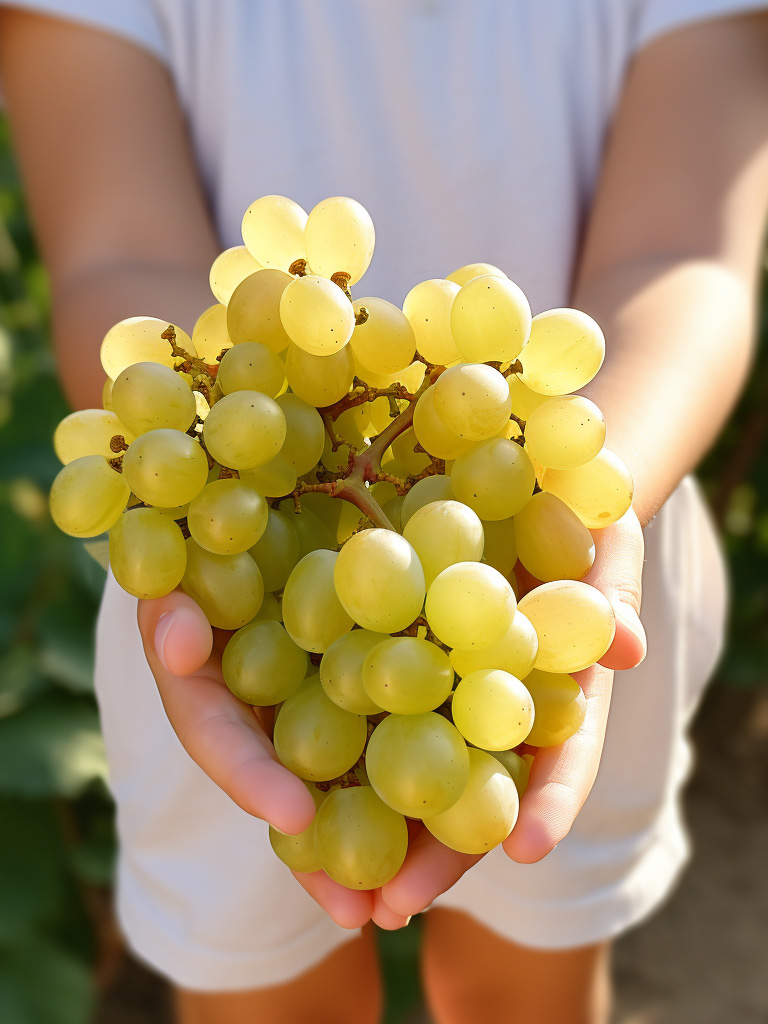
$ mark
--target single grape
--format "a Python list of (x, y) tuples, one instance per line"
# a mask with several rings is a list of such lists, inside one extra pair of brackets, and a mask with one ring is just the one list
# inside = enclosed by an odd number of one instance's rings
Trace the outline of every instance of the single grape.
[(633, 482), (629, 470), (619, 457), (604, 447), (591, 461), (575, 469), (567, 470), (546, 469), (541, 478), (542, 488), (565, 502), (588, 529), (599, 529), (612, 524), (622, 517), (631, 507), (633, 494)]
[(383, 507), (384, 512), (389, 521), (397, 532), (403, 533), (402, 514), (402, 509), (404, 502), (404, 496), (396, 496), (385, 503)]
[(472, 447), (473, 442), (449, 430), (441, 420), (434, 408), (434, 385), (424, 392), (419, 398), (414, 409), (413, 428), (416, 437), (421, 446), (435, 458), (451, 460), (456, 458), (463, 452)]
[(369, 529), (356, 534), (347, 541), (337, 558), (334, 571), (334, 583), (339, 600), (351, 617), (364, 628), (379, 632), (390, 633), (406, 628), (421, 612), (425, 594), (424, 574), (416, 552), (404, 538), (389, 530), (381, 529)]
[(449, 647), (464, 649), (484, 648), (500, 639), (511, 625), (516, 610), (516, 599), (510, 584), (498, 571), (487, 565), (476, 562), (459, 562), (443, 570), (430, 585), (425, 606), (427, 619), (436, 636)]
[(123, 457), (122, 469), (126, 483), (138, 498), (147, 504), (168, 508), (188, 503), (204, 488), (208, 475), (208, 464), (203, 449), (197, 441), (185, 433), (172, 429), (156, 429), (137, 437)]
[(222, 352), (231, 348), (232, 343), (227, 330), (227, 307), (219, 301), (204, 311), (195, 323), (192, 334), (192, 341), (200, 357), (209, 365), (215, 365)]
[(285, 700), (296, 691), (304, 678), (309, 664), (307, 653), (295, 644), (279, 622), (267, 620), (248, 623), (235, 632), (226, 645), (222, 659), (222, 669), (225, 681), (232, 693), (245, 703), (257, 706), (272, 706)]
[(269, 195), (256, 200), (247, 209), (242, 222), (242, 234), (245, 245), (255, 260), (264, 267), (287, 271), (295, 261), (306, 258), (304, 231), (308, 215), (299, 205), (286, 197)]
[(312, 274), (292, 280), (283, 293), (280, 302), (280, 316), (284, 328), (293, 343), (310, 355), (319, 356), (331, 355), (345, 347), (350, 340), (355, 326), (355, 315), (352, 305), (344, 293), (337, 285), (323, 277)]
[(509, 578), (517, 561), (517, 553), (513, 518), (483, 522), (484, 541), (483, 560)]
[(62, 531), (72, 536), (83, 538), (96, 536), (111, 528), (124, 510), (130, 494), (130, 487), (124, 475), (113, 470), (107, 461), (100, 455), (89, 455), (74, 460), (62, 468), (54, 480), (50, 491), (50, 509), (53, 520)]
[[(273, 850), (280, 860), (293, 871), (304, 873), (311, 873), (321, 869), (320, 859), (317, 853), (315, 842), (316, 815), (311, 824), (303, 831), (295, 835), (285, 834), (270, 826), (269, 831), (269, 839)], [(312, 797), (317, 811), (330, 793), (318, 789), (314, 784), (304, 782)]]
[(102, 342), (100, 353), (102, 365), (108, 376), (114, 381), (124, 369), (135, 363), (147, 361), (164, 365), (171, 368), (182, 362), (182, 356), (172, 356), (172, 347), (170, 342), (160, 336), (171, 327), (175, 330), (176, 344), (192, 356), (197, 354), (189, 336), (180, 328), (164, 320), (152, 317), (132, 317), (115, 324), (106, 334)]
[(524, 680), (524, 684), (530, 693), (534, 703), (535, 711), (534, 724), (525, 742), (537, 747), (558, 746), (575, 734), (582, 726), (586, 716), (586, 698), (579, 685), (569, 674), (552, 674), (534, 669)]
[[(304, 507), (306, 495), (302, 499), (302, 510), (299, 514), (294, 512), (292, 498), (283, 504), (281, 511), (287, 516), (289, 521), (294, 527), (299, 543), (300, 558), (304, 558), (308, 554), (317, 550), (327, 550), (335, 552), (337, 545), (335, 529), (332, 533), (330, 527), (307, 507)], [(341, 501), (335, 502), (341, 506)]]
[(283, 456), (282, 450), (267, 463), (257, 468), (238, 471), (240, 479), (261, 495), (272, 498), (279, 498), (291, 493), (295, 489), (297, 482), (296, 470), (291, 462)]
[(413, 428), (411, 427), (393, 440), (391, 447), (395, 460), (401, 463), (410, 475), (417, 475), (431, 465), (432, 461), (428, 455), (415, 449), (418, 442)]
[(581, 579), (590, 569), (594, 561), (595, 548), (592, 536), (576, 515), (560, 499), (543, 491), (534, 495), (514, 519), (518, 555), (521, 563), (534, 578), (543, 582), (565, 579)]
[(187, 565), (181, 584), (182, 589), (199, 604), (212, 626), (234, 631), (249, 622), (258, 612), (264, 596), (263, 580), (256, 564), (247, 552), (231, 555), (219, 555), (207, 551), (190, 538), (186, 541), (187, 553)]
[(109, 543), (109, 556), (110, 566), (117, 582), (126, 591), (137, 598), (150, 599), (165, 596), (180, 584), (186, 568), (186, 549), (182, 532), (174, 520), (153, 508), (136, 508), (122, 515), (110, 530)]
[(257, 468), (276, 457), (286, 437), (286, 425), (284, 413), (273, 399), (259, 392), (246, 390), (234, 392), (216, 402), (205, 422), (203, 433), (204, 442), (211, 456), (222, 465), (235, 470)]
[(484, 537), (483, 526), (476, 514), (464, 504), (456, 501), (442, 500), (422, 506), (408, 520), (403, 531), (403, 537), (412, 545), (420, 560), (428, 587), (440, 571), (457, 562), (479, 561), (483, 553)]
[(190, 534), (200, 546), (211, 552), (224, 555), (240, 553), (255, 545), (267, 527), (268, 509), (265, 499), (242, 480), (225, 478), (209, 482), (190, 504), (187, 520)]
[(383, 710), (367, 693), (363, 684), (362, 673), (364, 661), (373, 648), (389, 639), (389, 635), (362, 629), (356, 629), (341, 635), (331, 644), (323, 656), (319, 668), (321, 682), (328, 696), (340, 707), (355, 714), (370, 715), (379, 713)]
[(161, 364), (149, 362), (138, 362), (128, 367), (120, 373), (114, 382), (112, 393), (112, 402), (115, 413), (134, 435), (140, 435), (156, 429), (167, 428), (185, 432), (195, 419), (196, 407), (194, 396), (187, 383), (173, 370)]
[(446, 279), (462, 287), (470, 281), (477, 277), (486, 276), (493, 276), (501, 278), (506, 278), (506, 274), (498, 268), (490, 264), (480, 262), (478, 263), (472, 263), (461, 267), (449, 274)]
[(455, 671), (461, 678), (482, 669), (500, 669), (520, 679), (529, 674), (533, 668), (538, 650), (538, 638), (532, 625), (525, 615), (518, 610), (515, 614), (510, 626), (500, 639), (486, 647), (467, 650), (453, 649), (450, 654), (450, 662)]
[(269, 509), (266, 525), (263, 533), (249, 552), (260, 569), (266, 591), (277, 591), (283, 588), (292, 570), (299, 560), (299, 541), (292, 524), (286, 514), (274, 509)]
[(274, 594), (266, 592), (263, 599), (262, 604), (253, 621), (273, 621), (282, 623), (282, 611), (280, 602)]
[(293, 279), (290, 274), (278, 269), (265, 269), (246, 277), (239, 282), (228, 302), (227, 311), (227, 331), (233, 344), (256, 342), (263, 344), (274, 353), (280, 353), (288, 347), (290, 340), (282, 324), (279, 311), (282, 294)]
[(209, 280), (211, 291), (218, 302), (225, 305), (230, 302), (231, 297), (239, 284), (245, 279), (263, 268), (261, 264), (256, 261), (248, 251), (246, 247), (241, 245), (229, 248), (216, 257), (210, 269)]
[(316, 653), (325, 652), (334, 640), (351, 629), (353, 620), (339, 600), (334, 584), (334, 568), (339, 557), (336, 552), (320, 549), (303, 556), (290, 574), (283, 595), (283, 616), (286, 629), (293, 640), (305, 650)]
[(424, 639), (413, 637), (392, 637), (384, 640), (370, 650), (366, 656), (362, 668), (362, 681), (366, 693), (380, 708), (396, 714), (410, 715), (432, 711), (444, 703), (453, 688), (454, 674), (447, 656), (438, 646)]
[(354, 310), (357, 314), (363, 306), (368, 311), (368, 319), (355, 328), (350, 342), (354, 355), (366, 370), (383, 375), (398, 374), (412, 363), (416, 347), (415, 335), (408, 319), (398, 307), (380, 298), (368, 297), (354, 301)]
[(304, 237), (308, 262), (315, 273), (327, 278), (338, 272), (347, 274), (352, 285), (358, 282), (368, 268), (373, 254), (375, 237), (374, 226), (370, 216), (361, 204), (352, 199), (344, 197), (333, 197), (321, 201), (311, 210), (306, 223)]
[(322, 408), (339, 401), (348, 391), (352, 384), (354, 369), (352, 353), (347, 344), (339, 351), (323, 356), (313, 355), (292, 343), (288, 348), (286, 359), (286, 376), (291, 390), (306, 402), (315, 407)]
[(441, 374), (434, 386), (434, 410), (447, 429), (454, 434), (471, 441), (479, 441), (491, 438), (501, 430), (509, 419), (511, 408), (511, 401), (508, 384), (502, 374), (494, 368), (480, 363), (462, 363), (448, 369)]
[(591, 585), (577, 581), (556, 581), (543, 584), (526, 594), (520, 601), (520, 610), (530, 619), (539, 639), (539, 649), (535, 665), (541, 671), (559, 674), (569, 674), (580, 671), (598, 662), (605, 654), (612, 643), (615, 631), (614, 613), (606, 597)]
[(499, 761), (509, 774), (513, 781), (521, 799), (527, 788), (533, 760), (533, 754), (520, 755), (512, 750), (487, 752)]
[(107, 459), (115, 457), (116, 453), (111, 450), (110, 443), (113, 437), (121, 434), (128, 445), (134, 440), (134, 435), (118, 418), (112, 410), (89, 409), (74, 412), (65, 417), (58, 425), (54, 433), (53, 442), (55, 452), (62, 464), (66, 465), (81, 457), (97, 455)]
[(450, 324), (450, 313), (452, 304), (460, 286), (451, 281), (440, 279), (432, 279), (417, 284), (406, 296), (403, 306), (403, 311), (413, 328), (418, 352), (430, 362), (439, 365), (449, 365), (459, 360), (461, 356), (452, 336)]
[(401, 520), (404, 528), (415, 513), (426, 505), (441, 501), (449, 501), (454, 499), (454, 495), (451, 477), (441, 474), (435, 474), (423, 478), (415, 483), (405, 495), (402, 507)]
[(525, 445), (531, 456), (544, 466), (550, 468), (568, 470), (583, 465), (595, 457), (603, 446), (606, 431), (604, 418), (600, 410), (593, 402), (579, 395), (567, 395), (548, 399), (531, 412), (525, 428)]
[(245, 342), (234, 346), (224, 353), (219, 366), (217, 381), (225, 395), (238, 391), (257, 391), (274, 398), (285, 386), (285, 366), (280, 357), (265, 345), (258, 342)]
[(571, 309), (553, 309), (539, 314), (533, 318), (528, 342), (520, 358), (523, 368), (521, 381), (532, 390), (544, 395), (564, 395), (579, 390), (592, 380), (602, 365), (605, 353), (605, 342), (602, 332), (596, 322), (584, 312)]
[(284, 393), (276, 399), (286, 418), (286, 437), (280, 454), (290, 461), (299, 477), (309, 472), (316, 466), (322, 455), (326, 437), (326, 433), (322, 419), (316, 408), (309, 404), (293, 393)]
[(519, 375), (513, 373), (506, 378), (509, 387), (512, 409), (512, 413), (524, 421), (527, 421), (537, 407), (547, 401), (547, 397), (530, 390), (522, 381)]
[(531, 312), (529, 303), (521, 289), (506, 277), (488, 275), (476, 277), (463, 285), (454, 300), (451, 310), (450, 321), (453, 337), (462, 357), (469, 362), (480, 363), (491, 361), (508, 362), (519, 355), (528, 338), (531, 326)]
[(457, 458), (451, 472), (452, 487), (456, 498), (474, 510), (481, 519), (491, 521), (504, 520), (518, 513), (530, 499), (536, 482), (535, 471), (527, 452), (514, 442), (499, 438), (492, 438), (477, 445)]
[(464, 676), (455, 689), (452, 704), (452, 714), (455, 725), (467, 741), (484, 749), (504, 750), (516, 746), (526, 739), (534, 722), (534, 707), (533, 700), (522, 682), (516, 677), (500, 669), (481, 669)]

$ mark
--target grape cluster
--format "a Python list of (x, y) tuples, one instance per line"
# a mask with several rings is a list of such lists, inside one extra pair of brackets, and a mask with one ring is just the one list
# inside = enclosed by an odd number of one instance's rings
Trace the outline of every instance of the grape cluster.
[[(630, 507), (633, 482), (620, 459), (604, 447), (606, 425), (597, 405), (575, 393), (595, 376), (604, 358), (604, 337), (593, 319), (574, 309), (554, 309), (533, 317), (524, 293), (497, 268), (477, 263), (412, 288), (401, 309), (377, 297), (351, 298), (373, 255), (374, 229), (368, 213), (350, 198), (327, 198), (308, 214), (286, 197), (267, 196), (251, 204), (243, 220), (244, 244), (218, 256), (209, 275), (216, 302), (199, 317), (191, 336), (167, 321), (140, 316), (117, 323), (103, 339), (104, 409), (72, 413), (59, 425), (53, 443), (64, 466), (51, 488), (51, 513), (61, 529), (79, 538), (109, 532), (109, 561), (118, 584), (138, 598), (157, 598), (179, 586), (199, 603), (213, 626), (232, 632), (223, 653), (223, 676), (232, 693), (249, 705), (275, 707), (273, 742), (278, 760), (305, 782), (318, 808), (314, 823), (298, 836), (269, 831), (276, 854), (296, 872), (324, 871), (344, 885), (365, 890), (383, 885), (401, 867), (408, 845), (407, 818), (420, 820), (442, 843), (463, 853), (485, 853), (511, 833), (536, 749), (563, 743), (583, 725), (586, 699), (573, 675), (602, 659), (614, 638), (614, 617), (606, 597), (582, 581), (594, 561), (593, 531), (617, 521)], [(539, 583), (518, 600), (518, 565)]]

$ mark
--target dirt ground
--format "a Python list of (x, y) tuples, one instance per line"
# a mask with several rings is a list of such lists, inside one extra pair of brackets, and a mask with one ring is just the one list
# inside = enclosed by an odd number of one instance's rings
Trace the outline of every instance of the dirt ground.
[[(694, 859), (677, 891), (659, 915), (618, 942), (615, 955), (616, 1005), (614, 1024), (764, 1024), (768, 1019), (768, 702), (768, 691), (742, 691), (722, 688), (712, 690), (695, 727), (699, 763), (687, 794), (687, 814), (695, 849)], [(165, 983), (128, 958), (103, 1000), (94, 1024), (172, 1024)], [(423, 1009), (402, 1014), (399, 1024), (429, 1024)]]

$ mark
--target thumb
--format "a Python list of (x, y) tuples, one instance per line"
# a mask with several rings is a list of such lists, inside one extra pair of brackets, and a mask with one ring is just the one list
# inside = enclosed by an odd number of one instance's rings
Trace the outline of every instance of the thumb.
[(213, 635), (211, 627), (204, 613), (194, 600), (181, 590), (176, 590), (163, 597), (151, 600), (140, 600), (138, 607), (138, 621), (145, 648), (154, 654), (164, 668), (177, 676), (188, 676), (200, 670), (210, 657), (213, 644)]

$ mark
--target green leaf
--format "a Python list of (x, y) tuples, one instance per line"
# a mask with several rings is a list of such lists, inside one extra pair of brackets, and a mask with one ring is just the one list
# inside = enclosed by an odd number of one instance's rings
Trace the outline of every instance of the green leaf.
[(90, 1019), (94, 1001), (89, 967), (84, 961), (47, 939), (35, 935), (0, 952), (0, 1020), (5, 1024), (84, 1024)]

